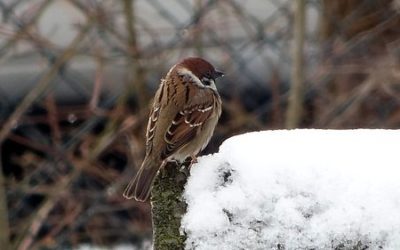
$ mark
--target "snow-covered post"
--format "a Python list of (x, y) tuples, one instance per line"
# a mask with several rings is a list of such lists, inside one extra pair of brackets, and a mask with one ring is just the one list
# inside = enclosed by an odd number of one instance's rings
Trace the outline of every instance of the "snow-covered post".
[(198, 158), (198, 163), (192, 167), (184, 193), (184, 198), (188, 205), (187, 211), (182, 220), (181, 228), (186, 234), (185, 248), (193, 250), (246, 249), (292, 249), (339, 250), (373, 249), (400, 250), (400, 163), (398, 151), (400, 147), (400, 130), (315, 130), (283, 130), (256, 132), (235, 136), (226, 140), (220, 147), (217, 153)]
[(170, 162), (159, 172), (152, 189), (151, 202), (152, 208), (153, 230), (153, 242), (154, 250), (183, 249), (186, 237), (185, 235), (181, 235), (180, 230), (182, 217), (186, 212), (187, 205), (182, 198), (182, 194), (186, 183), (189, 171), (182, 171), (180, 166), (176, 163)]

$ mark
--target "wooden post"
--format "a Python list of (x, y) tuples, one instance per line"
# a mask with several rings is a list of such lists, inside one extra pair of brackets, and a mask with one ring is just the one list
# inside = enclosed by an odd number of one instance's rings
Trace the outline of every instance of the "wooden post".
[(184, 249), (186, 236), (180, 232), (181, 222), (182, 217), (186, 212), (187, 205), (182, 196), (187, 179), (189, 174), (188, 167), (189, 164), (180, 165), (174, 162), (169, 162), (160, 172), (156, 178), (155, 182), (152, 189), (151, 200), (153, 224), (153, 246), (154, 250), (177, 250)]

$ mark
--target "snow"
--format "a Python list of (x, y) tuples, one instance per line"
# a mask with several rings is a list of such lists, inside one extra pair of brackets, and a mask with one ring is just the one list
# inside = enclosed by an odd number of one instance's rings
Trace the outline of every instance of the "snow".
[(191, 173), (184, 195), (188, 205), (188, 210), (182, 221), (182, 230), (187, 233), (186, 249), (202, 250), (223, 249), (289, 249), (333, 249), (338, 246), (350, 248), (358, 245), (366, 245), (371, 249), (400, 249), (400, 130), (279, 130), (248, 133), (230, 138), (222, 144), (218, 153), (211, 155), (200, 157), (197, 164), (192, 166)]

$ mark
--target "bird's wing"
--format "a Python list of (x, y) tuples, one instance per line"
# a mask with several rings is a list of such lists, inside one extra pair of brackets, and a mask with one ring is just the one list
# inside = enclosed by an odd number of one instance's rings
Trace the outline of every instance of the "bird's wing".
[(185, 103), (180, 111), (176, 113), (173, 119), (166, 130), (164, 138), (165, 142), (165, 146), (162, 152), (162, 159), (166, 159), (192, 140), (201, 130), (206, 121), (211, 117), (216, 107), (215, 101), (216, 96), (211, 89), (199, 89), (195, 86), (187, 85), (185, 91), (181, 92), (185, 95)]
[(147, 126), (146, 135), (146, 153), (148, 156), (151, 152), (153, 148), (153, 141), (155, 133), (157, 121), (159, 118), (161, 106), (161, 100), (163, 97), (163, 91), (165, 83), (165, 82), (163, 79), (155, 95), (152, 107), (150, 111), (150, 113)]

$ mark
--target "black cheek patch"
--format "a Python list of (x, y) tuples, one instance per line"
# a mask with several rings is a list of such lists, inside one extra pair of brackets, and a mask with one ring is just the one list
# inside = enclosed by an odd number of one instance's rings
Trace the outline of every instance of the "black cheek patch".
[(203, 77), (202, 82), (204, 85), (209, 86), (211, 84), (211, 80), (208, 78), (204, 78)]

